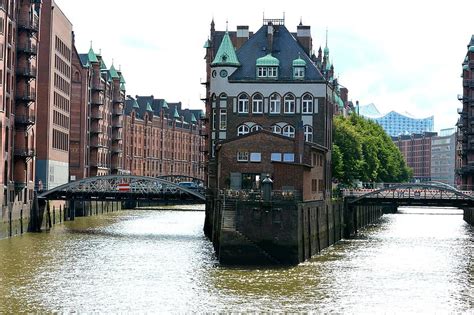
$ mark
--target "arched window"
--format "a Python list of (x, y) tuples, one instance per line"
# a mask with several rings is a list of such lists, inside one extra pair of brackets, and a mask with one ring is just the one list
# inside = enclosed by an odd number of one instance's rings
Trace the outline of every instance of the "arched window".
[(248, 95), (244, 94), (241, 94), (238, 98), (238, 113), (248, 113), (249, 111), (249, 99)]
[(284, 101), (284, 113), (286, 113), (290, 114), (295, 113), (295, 99), (294, 95), (290, 94), (289, 94), (285, 96)]
[(281, 127), (277, 125), (273, 125), (272, 128), (272, 132), (276, 134), (280, 134), (282, 133), (282, 129)]
[(227, 94), (223, 93), (219, 95), (220, 100), (222, 101), (223, 100), (227, 100)]
[(252, 126), (250, 130), (251, 132), (255, 132), (262, 129), (262, 126), (257, 124), (253, 126)]
[(252, 112), (258, 114), (263, 112), (263, 97), (261, 94), (257, 94), (253, 96), (252, 103)]
[(238, 127), (237, 134), (239, 136), (241, 136), (249, 133), (250, 131), (248, 126), (246, 125), (241, 125)]
[(307, 125), (305, 125), (304, 128), (304, 137), (305, 141), (309, 142), (313, 142), (313, 128), (311, 126)]
[(276, 93), (275, 93), (270, 96), (270, 113), (273, 114), (279, 114), (281, 110), (281, 100), (280, 96)]
[(313, 98), (311, 94), (304, 94), (302, 100), (302, 113), (305, 114), (309, 114), (313, 113)]
[(283, 135), (288, 137), (293, 138), (295, 137), (295, 129), (294, 127), (290, 125), (286, 125), (283, 129)]

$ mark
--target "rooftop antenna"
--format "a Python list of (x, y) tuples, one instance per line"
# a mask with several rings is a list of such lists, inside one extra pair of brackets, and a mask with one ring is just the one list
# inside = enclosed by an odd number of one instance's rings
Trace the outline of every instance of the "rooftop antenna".
[(228, 18), (226, 21), (226, 32), (228, 32)]
[(92, 39), (90, 42), (90, 47), (92, 50)]
[(326, 27), (326, 47), (328, 47), (328, 27)]
[(303, 25), (302, 22), (302, 16), (300, 16), (300, 25), (299, 23), (300, 26)]

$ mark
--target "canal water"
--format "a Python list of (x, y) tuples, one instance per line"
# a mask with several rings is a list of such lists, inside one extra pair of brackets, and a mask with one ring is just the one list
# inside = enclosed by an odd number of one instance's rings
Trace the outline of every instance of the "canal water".
[(231, 312), (300, 312), (375, 313), (474, 313), (474, 229), (463, 221), (459, 211), (438, 209), (402, 209), (399, 214), (384, 215), (377, 224), (359, 232), (358, 238), (342, 241), (311, 260), (295, 267), (275, 268), (229, 268), (220, 266), (216, 260), (211, 245), (201, 231), (205, 213), (190, 206), (185, 211), (173, 210), (139, 210), (118, 212), (97, 217), (81, 218), (58, 227), (49, 233), (29, 234), (0, 241), (0, 313), (39, 312), (115, 313), (120, 312), (148, 313)]

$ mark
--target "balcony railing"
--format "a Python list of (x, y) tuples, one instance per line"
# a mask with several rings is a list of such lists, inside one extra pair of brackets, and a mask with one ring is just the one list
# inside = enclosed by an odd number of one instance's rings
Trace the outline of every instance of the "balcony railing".
[(36, 101), (36, 93), (31, 91), (27, 91), (29, 92), (19, 93), (17, 93), (16, 98), (16, 100), (21, 101), (28, 102), (32, 102)]
[(34, 149), (26, 148), (19, 148), (21, 149), (16, 149), (14, 150), (14, 154), (15, 156), (24, 158), (33, 157), (35, 156), (35, 151)]
[(34, 18), (27, 17), (29, 18), (19, 18), (17, 22), (17, 24), (18, 28), (32, 32), (38, 32), (39, 28), (39, 18), (36, 16), (32, 17)]
[(21, 67), (17, 68), (16, 72), (17, 76), (20, 76), (28, 78), (36, 78), (37, 74), (37, 69), (34, 67), (28, 66), (30, 67)]
[(122, 153), (123, 151), (122, 147), (120, 146), (113, 146), (112, 149), (112, 153), (118, 154), (116, 153)]
[(123, 126), (122, 121), (115, 121), (112, 123), (112, 127), (115, 128), (122, 128)]
[(112, 136), (112, 139), (116, 141), (122, 140), (123, 138), (122, 139), (122, 134), (117, 132), (114, 132)]
[(90, 132), (93, 134), (101, 134), (102, 132), (102, 128), (99, 126), (92, 125), (91, 128)]
[(99, 120), (103, 119), (103, 113), (101, 112), (93, 112), (95, 111), (92, 112), (90, 117), (93, 119), (97, 119)]
[(94, 105), (100, 105), (98, 106), (104, 105), (104, 103), (103, 99), (99, 98), (93, 97), (91, 101), (91, 104)]
[(125, 101), (124, 97), (120, 96), (114, 96), (113, 101), (115, 103), (123, 103)]
[[(229, 199), (245, 201), (263, 201), (262, 191), (258, 190), (226, 190), (220, 192), (220, 196)], [(273, 190), (271, 193), (271, 200), (274, 201), (278, 200), (279, 201), (287, 201), (302, 200), (302, 195), (300, 191), (296, 190)]]
[(113, 114), (115, 116), (120, 116), (124, 114), (124, 113), (123, 109), (119, 108), (120, 109), (115, 109), (114, 107)]
[(34, 119), (36, 118), (34, 114), (30, 114), (28, 115), (16, 115), (15, 118), (15, 124), (26, 126), (30, 125), (34, 125), (36, 120)]
[(97, 84), (93, 84), (92, 86), (92, 90), (95, 91), (104, 91), (105, 89), (105, 85), (101, 83)]
[(29, 43), (17, 45), (17, 51), (21, 53), (24, 53), (30, 55), (37, 55), (37, 45), (29, 42)]

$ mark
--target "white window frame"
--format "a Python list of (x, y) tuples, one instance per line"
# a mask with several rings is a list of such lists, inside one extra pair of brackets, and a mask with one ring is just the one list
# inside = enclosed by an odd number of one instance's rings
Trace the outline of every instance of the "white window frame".
[(302, 98), (302, 113), (305, 114), (311, 114), (313, 113), (313, 109), (314, 101), (313, 96), (310, 94), (304, 94)]
[(275, 93), (273, 93), (270, 97), (270, 114), (280, 114), (281, 110), (281, 98), (279, 94)]
[(247, 125), (243, 124), (244, 125), (240, 125), (237, 130), (237, 136), (242, 136), (249, 133), (250, 131), (249, 127)]
[(272, 128), (272, 132), (276, 134), (282, 134), (282, 129), (281, 127), (277, 125), (273, 125)]
[(313, 128), (311, 126), (307, 125), (305, 125), (304, 128), (304, 137), (305, 141), (309, 142), (313, 142)]
[(257, 94), (253, 96), (252, 101), (252, 113), (256, 114), (260, 114), (263, 113), (263, 97), (261, 94)]
[(305, 67), (297, 66), (298, 67), (294, 67), (293, 71), (293, 75), (295, 79), (303, 79), (305, 76)]
[(278, 67), (268, 67), (267, 72), (268, 77), (271, 78), (277, 78), (278, 76)]
[(275, 153), (271, 153), (271, 161), (277, 161), (281, 162), (282, 160), (282, 153), (278, 153), (274, 152)]
[(283, 156), (283, 162), (294, 162), (295, 160), (295, 154), (293, 153), (284, 153)]
[(249, 160), (249, 152), (244, 152), (240, 151), (238, 152), (237, 153), (237, 162), (248, 162)]
[(285, 96), (284, 101), (284, 113), (287, 114), (294, 114), (296, 105), (295, 96), (291, 94), (289, 94)]
[(227, 128), (227, 109), (220, 109), (219, 116), (219, 130), (226, 130)]
[(249, 111), (249, 98), (247, 94), (241, 94), (238, 98), (238, 113), (248, 113)]
[(295, 128), (291, 125), (287, 125), (282, 128), (282, 134), (287, 137), (294, 138), (295, 136)]
[(261, 162), (261, 153), (259, 152), (251, 152), (250, 155), (250, 160), (248, 161), (253, 162)]
[(259, 78), (263, 78), (267, 77), (267, 74), (268, 72), (266, 67), (258, 67), (257, 70), (257, 75)]
[(250, 128), (250, 132), (255, 132), (259, 130), (262, 130), (263, 129), (261, 125), (256, 124)]

